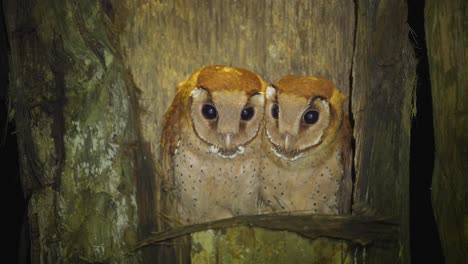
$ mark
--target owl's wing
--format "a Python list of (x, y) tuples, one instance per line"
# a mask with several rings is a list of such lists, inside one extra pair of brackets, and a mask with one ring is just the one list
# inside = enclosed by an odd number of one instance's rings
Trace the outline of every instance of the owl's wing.
[(353, 186), (352, 181), (352, 164), (353, 160), (352, 145), (352, 129), (347, 115), (344, 115), (342, 123), (343, 125), (341, 129), (341, 136), (340, 134), (342, 145), (341, 152), (343, 167), (343, 176), (340, 184), (338, 202), (339, 200), (338, 208), (339, 214), (351, 214), (352, 190)]
[(177, 148), (177, 143), (180, 138), (180, 122), (181, 114), (180, 95), (176, 95), (171, 105), (164, 116), (164, 124), (161, 136), (160, 146), (161, 168), (160, 179), (158, 180), (159, 194), (157, 198), (159, 205), (160, 217), (166, 225), (162, 225), (167, 227), (167, 225), (172, 226), (175, 220), (175, 198), (174, 188), (175, 184), (173, 175), (174, 165), (174, 155)]
[(169, 179), (173, 169), (173, 160), (175, 152), (177, 148), (177, 144), (180, 138), (180, 131), (181, 107), (180, 96), (176, 95), (171, 105), (167, 111), (164, 118), (164, 124), (161, 136), (161, 160), (163, 173), (163, 177), (166, 179), (165, 183), (168, 184), (167, 180)]

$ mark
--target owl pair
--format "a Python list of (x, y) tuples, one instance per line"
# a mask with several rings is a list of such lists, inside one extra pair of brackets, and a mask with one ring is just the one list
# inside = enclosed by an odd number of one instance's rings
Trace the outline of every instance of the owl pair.
[(261, 77), (245, 69), (220, 66), (210, 66), (198, 70), (186, 81), (179, 84), (177, 93), (165, 117), (165, 123), (161, 140), (164, 175), (163, 184), (174, 207), (173, 212), (180, 223), (190, 224), (231, 217), (238, 215), (272, 212), (338, 214), (349, 212), (351, 193), (350, 162), (350, 139), (349, 124), (342, 107), (346, 97), (329, 81), (321, 78), (288, 76), (267, 87)]

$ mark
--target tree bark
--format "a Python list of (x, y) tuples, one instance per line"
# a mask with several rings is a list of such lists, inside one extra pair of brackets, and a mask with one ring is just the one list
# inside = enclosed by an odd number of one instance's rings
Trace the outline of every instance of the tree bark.
[(354, 196), (354, 206), (355, 211), (363, 209), (379, 215), (394, 215), (400, 219), (400, 242), (391, 249), (370, 248), (367, 255), (370, 263), (395, 263), (400, 262), (409, 263), (409, 176), (410, 132), (414, 98), (416, 62), (414, 56), (412, 47), (408, 39), (407, 10), (406, 1), (380, 1), (371, 5), (371, 1), (357, 0), (357, 25), (355, 51), (352, 79), (353, 84), (351, 106), (354, 122), (355, 152), (355, 166), (356, 176)]
[[(31, 263), (77, 263), (102, 259), (117, 255), (138, 241), (138, 213), (135, 181), (139, 180), (134, 168), (137, 155), (138, 140), (136, 110), (132, 102), (135, 92), (125, 68), (105, 30), (101, 6), (96, 1), (4, 1), (5, 10), (11, 49), (11, 83), (10, 92), (15, 102), (16, 117), (22, 182), (29, 202), (28, 218), (31, 232)], [(119, 263), (135, 263), (139, 260), (137, 255), (115, 262)]]
[[(380, 263), (409, 262), (408, 225), (409, 140), (415, 65), (407, 37), (405, 1), (299, 1), (163, 1), (103, 0), (99, 1), (55, 0), (4, 0), (11, 46), (11, 92), (15, 102), (23, 185), (29, 196), (29, 219), (31, 227), (33, 263), (52, 262), (96, 262), (107, 260), (118, 263), (150, 263), (155, 260), (164, 263), (175, 261), (181, 254), (195, 262), (226, 263), (250, 260), (260, 263), (279, 261), (314, 259), (319, 262), (351, 263), (357, 260)], [(221, 64), (247, 68), (260, 74), (270, 83), (287, 74), (321, 76), (332, 80), (349, 98), (349, 112), (354, 127), (355, 147), (355, 168), (354, 213), (395, 216), (401, 225), (398, 240), (389, 248), (357, 245), (351, 241), (326, 238), (312, 239), (288, 232), (246, 227), (228, 227), (216, 232), (208, 230), (191, 235), (191, 245), (179, 240), (153, 244), (133, 254), (126, 254), (140, 241), (152, 236), (152, 232), (168, 229), (168, 220), (160, 212), (159, 142), (164, 114), (174, 95), (176, 83), (186, 79), (194, 69), (211, 64)]]
[(468, 259), (468, 181), (467, 177), (468, 165), (468, 30), (468, 3), (462, 0), (448, 1), (438, 1), (430, 0), (426, 2), (425, 15), (425, 29), (427, 42), (430, 76), (432, 89), (435, 144), (435, 158), (432, 185), (432, 202), (444, 253), (447, 263), (465, 263)]

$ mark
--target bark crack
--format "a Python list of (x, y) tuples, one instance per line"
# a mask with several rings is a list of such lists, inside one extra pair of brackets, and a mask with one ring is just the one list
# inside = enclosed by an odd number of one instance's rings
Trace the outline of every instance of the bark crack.
[(56, 159), (56, 166), (53, 184), (54, 188), (57, 192), (60, 188), (61, 182), (61, 174), (62, 174), (65, 161), (65, 146), (64, 139), (65, 129), (64, 108), (66, 103), (65, 86), (65, 73), (69, 67), (69, 58), (64, 49), (62, 37), (54, 36), (53, 47), (51, 56), (50, 67), (54, 76), (55, 86), (55, 99), (49, 102), (48, 106), (49, 114), (52, 116), (53, 122), (52, 136), (54, 140)]
[(353, 101), (353, 85), (354, 79), (353, 77), (354, 65), (356, 57), (357, 28), (358, 26), (358, 7), (359, 9), (358, 0), (353, 0), (354, 6), (354, 23), (353, 36), (352, 57), (349, 75), (349, 95), (348, 108), (349, 112), (348, 116), (352, 132), (351, 147), (351, 169), (352, 185), (351, 204), (351, 208), (354, 203), (355, 190), (356, 178), (355, 158), (356, 148), (356, 144), (354, 134), (354, 128), (355, 122), (354, 118), (352, 105)]

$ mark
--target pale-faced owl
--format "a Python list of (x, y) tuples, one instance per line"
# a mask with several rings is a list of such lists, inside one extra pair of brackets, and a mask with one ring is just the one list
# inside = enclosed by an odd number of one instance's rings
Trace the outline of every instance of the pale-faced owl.
[(194, 72), (188, 80), (178, 85), (178, 91), (165, 117), (164, 127), (161, 140), (163, 167), (165, 176), (163, 182), (166, 198), (167, 207), (174, 206), (173, 214), (181, 224), (191, 224), (231, 217), (243, 214), (257, 214), (258, 196), (258, 178), (260, 163), (261, 129), (263, 125), (265, 83), (260, 76), (246, 69), (215, 65), (202, 68)]
[(352, 186), (351, 169), (351, 142), (352, 136), (349, 122), (345, 109), (346, 96), (339, 91), (330, 80), (313, 77), (302, 77), (289, 75), (284, 77), (274, 84), (268, 86), (266, 90), (265, 117), (265, 126), (262, 147), (264, 155), (260, 176), (260, 194), (263, 207), (262, 212), (316, 213), (321, 214), (342, 214), (350, 212)]

